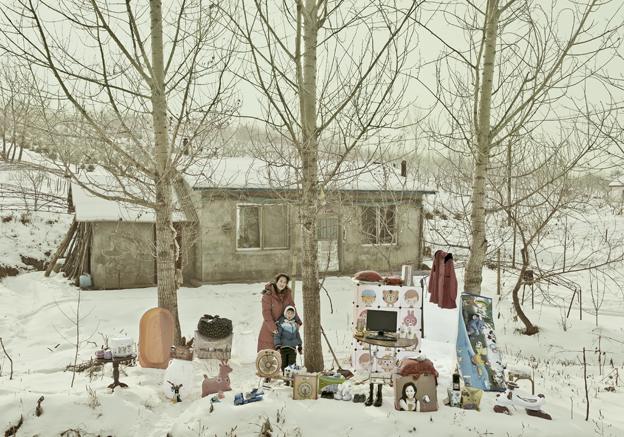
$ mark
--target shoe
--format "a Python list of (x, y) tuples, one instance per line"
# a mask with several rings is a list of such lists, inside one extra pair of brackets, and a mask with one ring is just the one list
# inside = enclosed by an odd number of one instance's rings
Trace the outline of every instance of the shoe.
[(369, 396), (366, 400), (364, 404), (366, 406), (371, 406), (373, 403), (373, 397), (371, 396)]
[(382, 404), (382, 385), (380, 384), (378, 384), (377, 391), (377, 395), (373, 405), (376, 407), (380, 407)]
[(365, 402), (366, 398), (367, 397), (363, 394), (355, 394), (353, 397), (353, 402), (357, 403), (361, 403)]
[(345, 401), (351, 401), (353, 398), (352, 391), (350, 383), (343, 383), (342, 386), (342, 400)]

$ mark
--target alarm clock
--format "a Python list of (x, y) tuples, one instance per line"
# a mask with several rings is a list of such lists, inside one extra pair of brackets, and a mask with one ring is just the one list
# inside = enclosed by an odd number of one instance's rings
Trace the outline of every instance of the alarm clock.
[(317, 399), (318, 387), (318, 374), (298, 373), (294, 374), (293, 389), (293, 400), (313, 400)]

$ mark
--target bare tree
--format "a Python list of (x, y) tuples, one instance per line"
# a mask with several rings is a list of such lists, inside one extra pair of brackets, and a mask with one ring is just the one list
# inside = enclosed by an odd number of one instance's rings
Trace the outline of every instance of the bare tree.
[[(425, 22), (418, 22), (445, 47), (436, 64), (436, 81), (434, 87), (418, 79), (430, 92), (447, 116), (430, 132), (433, 143), (457, 151), (473, 161), (470, 206), (470, 252), (465, 271), (464, 290), (478, 295), (481, 291), (482, 271), (488, 246), (486, 235), (487, 196), (491, 188), (488, 176), (492, 167), (491, 158), (502, 155), (503, 159), (526, 138), (536, 138), (543, 132), (554, 128), (549, 121), (565, 119), (576, 110), (573, 102), (578, 85), (587, 83), (609, 62), (619, 43), (617, 33), (622, 23), (615, 18), (622, 9), (613, 3), (594, 0), (583, 2), (535, 2), (527, 0), (488, 0), (482, 9), (477, 3), (449, 3), (441, 12), (452, 27), (464, 35), (468, 45), (464, 48), (458, 47)], [(613, 19), (601, 24), (591, 19), (596, 12), (611, 6), (614, 10)], [(571, 25), (564, 30), (558, 27), (562, 13)], [(507, 162), (508, 169), (517, 163)], [(506, 210), (514, 206), (506, 204)], [(508, 191), (507, 203), (511, 196)]]
[(0, 108), (2, 115), (2, 122), (0, 126), (2, 130), (2, 158), (7, 161), (21, 161), (24, 147), (31, 143), (33, 136), (32, 127), (36, 114), (34, 86), (36, 86), (32, 71), (27, 67), (18, 63), (6, 63), (0, 69)]
[[(511, 292), (515, 312), (525, 326), (525, 333), (529, 336), (538, 332), (538, 327), (532, 323), (522, 307), (519, 292), (527, 284), (541, 284), (557, 285), (570, 281), (564, 278), (583, 272), (590, 272), (620, 263), (624, 260), (624, 252), (620, 248), (622, 241), (618, 238), (604, 239), (602, 230), (595, 221), (595, 213), (591, 204), (591, 190), (575, 181), (573, 169), (577, 169), (579, 151), (571, 151), (574, 142), (570, 136), (567, 145), (559, 144), (525, 143), (523, 148), (515, 151), (526, 155), (516, 166), (514, 175), (515, 187), (514, 207), (505, 210), (518, 234), (521, 258), (517, 279)], [(593, 231), (581, 238), (573, 238), (579, 243), (567, 247), (565, 256), (555, 253), (552, 248), (561, 247), (561, 242), (555, 236), (561, 236), (561, 228), (570, 228), (570, 232), (575, 232), (571, 223), (582, 224)], [(595, 146), (594, 140), (600, 140), (600, 133), (595, 131), (592, 137), (577, 136), (575, 146), (583, 151)], [(506, 197), (504, 185), (497, 190), (499, 204), (504, 206)], [(569, 167), (564, 176), (553, 181), (553, 177)]]
[[(175, 343), (181, 339), (178, 316), (175, 262), (179, 255), (172, 218), (175, 192), (188, 218), (197, 226), (197, 214), (190, 200), (189, 188), (182, 180), (181, 175), (226, 122), (236, 106), (230, 99), (231, 82), (225, 75), (232, 58), (231, 47), (221, 39), (223, 30), (219, 25), (220, 9), (197, 0), (184, 0), (163, 11), (161, 0), (151, 0), (149, 4), (121, 3), (69, 0), (58, 3), (32, 0), (21, 0), (2, 7), (2, 47), (4, 51), (30, 64), (38, 78), (50, 72), (55, 81), (42, 91), (40, 97), (56, 98), (60, 109), (54, 114), (44, 113), (44, 124), (57, 151), (64, 171), (88, 192), (109, 200), (127, 202), (155, 211), (158, 305), (169, 310), (175, 319)], [(76, 175), (76, 155), (86, 155), (106, 173), (106, 177), (92, 178), (87, 175)], [(71, 41), (59, 37), (58, 22), (63, 23), (63, 32), (72, 35)]]
[(302, 269), (305, 330), (305, 367), (316, 372), (323, 368), (321, 340), (317, 228), (317, 218), (330, 183), (340, 171), (342, 162), (357, 148), (383, 129), (400, 123), (399, 108), (405, 84), (401, 80), (410, 48), (408, 44), (411, 34), (409, 23), (421, 2), (413, 1), (403, 7), (370, 1), (366, 3), (322, 0), (298, 0), (292, 4), (258, 0), (252, 3), (241, 2), (242, 16), (231, 23), (249, 50), (251, 72), (246, 78), (263, 95), (264, 113), (262, 120), (267, 126), (267, 138), (278, 138), (266, 152), (267, 158), (293, 170), (294, 178), (290, 182), (299, 188), (298, 209), (302, 235)]

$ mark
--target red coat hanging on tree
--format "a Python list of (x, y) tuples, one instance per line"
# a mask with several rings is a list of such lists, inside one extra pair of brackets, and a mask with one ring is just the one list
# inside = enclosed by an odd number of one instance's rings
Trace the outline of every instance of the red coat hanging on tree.
[(429, 278), (428, 290), (430, 294), (430, 302), (435, 303), (441, 308), (451, 309), (456, 308), (456, 301), (458, 285), (454, 269), (454, 262), (451, 253), (447, 253), (441, 250), (437, 250), (434, 255), (432, 267)]

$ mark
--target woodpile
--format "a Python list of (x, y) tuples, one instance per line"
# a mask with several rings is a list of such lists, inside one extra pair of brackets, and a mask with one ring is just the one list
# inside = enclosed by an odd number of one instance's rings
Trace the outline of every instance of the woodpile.
[(89, 271), (89, 258), (88, 256), (90, 249), (92, 233), (92, 224), (87, 222), (79, 223), (74, 219), (65, 237), (50, 262), (44, 275), (48, 277), (53, 270), (59, 271), (55, 268), (59, 259), (64, 257), (65, 261), (60, 268), (64, 275), (78, 284), (80, 275)]

